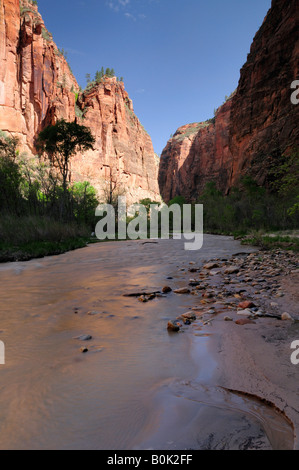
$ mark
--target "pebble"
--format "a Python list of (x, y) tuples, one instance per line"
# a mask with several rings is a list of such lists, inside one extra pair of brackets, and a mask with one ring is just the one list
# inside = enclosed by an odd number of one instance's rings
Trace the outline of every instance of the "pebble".
[(191, 321), (195, 321), (196, 319), (196, 315), (192, 312), (188, 312), (181, 315), (182, 318), (185, 318)]
[(181, 289), (176, 289), (174, 292), (174, 293), (179, 294), (190, 294), (190, 289), (186, 288), (179, 288)]
[(84, 347), (81, 347), (80, 351), (82, 352), (80, 353), (87, 353), (88, 352), (88, 348)]
[(291, 320), (289, 321), (293, 321), (293, 319), (291, 315), (289, 313), (285, 312), (281, 315), (281, 320), (286, 321)]
[(225, 316), (224, 319), (224, 321), (228, 322), (232, 322), (233, 320), (231, 317), (227, 316)]
[(242, 309), (254, 308), (255, 306), (255, 304), (253, 302), (249, 301), (245, 301), (240, 303), (239, 303), (238, 307)]
[(178, 332), (180, 329), (181, 324), (179, 322), (175, 321), (169, 321), (167, 325), (167, 328), (169, 331)]
[(92, 339), (92, 336), (90, 335), (80, 335), (80, 336), (73, 338), (80, 341), (88, 341)]
[(236, 266), (231, 266), (227, 268), (226, 267), (225, 274), (232, 274), (237, 273), (239, 272), (239, 268)]
[(168, 286), (164, 286), (162, 289), (162, 293), (168, 293), (172, 291), (172, 288)]
[(204, 265), (204, 269), (211, 270), (215, 268), (218, 268), (219, 266), (219, 264), (211, 262), (212, 263), (208, 263)]
[(252, 315), (252, 312), (248, 309), (243, 309), (245, 310), (240, 310), (236, 313), (239, 315), (244, 316), (248, 316)]

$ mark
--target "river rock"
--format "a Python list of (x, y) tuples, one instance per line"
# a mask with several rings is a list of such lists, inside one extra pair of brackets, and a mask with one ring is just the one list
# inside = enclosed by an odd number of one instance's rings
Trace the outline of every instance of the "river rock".
[(239, 271), (239, 267), (235, 266), (229, 266), (229, 267), (225, 269), (225, 274), (231, 274), (238, 273)]
[(190, 294), (190, 290), (187, 288), (179, 288), (181, 289), (177, 289), (173, 292), (175, 293), (178, 294)]
[(228, 322), (232, 322), (233, 320), (231, 317), (227, 316), (225, 316), (224, 319), (224, 321)]
[(244, 310), (244, 309), (253, 308), (255, 307), (255, 304), (253, 302), (249, 301), (246, 301), (239, 303), (238, 307)]
[(286, 321), (293, 321), (293, 319), (291, 315), (289, 313), (285, 312), (281, 315), (281, 320)]
[(204, 265), (204, 269), (211, 270), (215, 268), (218, 268), (219, 266), (219, 264), (211, 262), (212, 263), (208, 263)]
[(164, 286), (162, 289), (162, 293), (168, 293), (172, 291), (172, 288), (168, 286)]
[(245, 310), (240, 310), (236, 313), (239, 315), (244, 316), (248, 316), (252, 315), (252, 312), (248, 309), (243, 309)]
[(156, 294), (155, 293), (151, 293), (153, 294), (150, 294), (147, 296), (148, 300), (152, 300), (156, 298)]
[(88, 341), (92, 339), (92, 336), (90, 335), (80, 335), (80, 336), (73, 338), (80, 341)]
[(181, 317), (185, 319), (187, 319), (191, 321), (195, 321), (196, 319), (196, 315), (192, 312), (187, 312), (181, 315)]
[(168, 332), (169, 331), (178, 332), (180, 330), (181, 324), (177, 321), (169, 321), (167, 325)]

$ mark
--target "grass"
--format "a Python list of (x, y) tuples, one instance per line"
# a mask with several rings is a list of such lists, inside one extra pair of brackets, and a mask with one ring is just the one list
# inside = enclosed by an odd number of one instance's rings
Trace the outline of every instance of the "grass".
[(284, 250), (291, 250), (295, 252), (299, 252), (299, 237), (297, 236), (282, 235), (257, 233), (248, 235), (242, 239), (241, 244), (244, 245), (253, 245), (258, 247), (264, 250), (273, 250), (277, 249)]
[(90, 230), (85, 226), (74, 223), (63, 223), (51, 218), (32, 216), (15, 217), (7, 215), (0, 218), (0, 262), (17, 261), (23, 261), (36, 258), (64, 253), (71, 250), (84, 247), (90, 238)]
[(85, 247), (89, 239), (85, 238), (76, 238), (60, 241), (35, 241), (16, 245), (7, 243), (0, 243), (0, 262), (27, 261), (34, 258), (40, 258), (52, 255), (58, 255), (76, 249)]

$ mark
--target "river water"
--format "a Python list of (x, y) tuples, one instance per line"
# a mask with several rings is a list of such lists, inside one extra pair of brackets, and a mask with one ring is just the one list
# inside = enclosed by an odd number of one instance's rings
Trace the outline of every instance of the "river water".
[[(155, 291), (168, 284), (175, 288), (185, 286), (180, 269), (189, 267), (190, 261), (199, 265), (213, 257), (227, 257), (239, 251), (250, 251), (231, 238), (206, 235), (202, 250), (185, 252), (183, 242), (178, 240), (160, 240), (150, 244), (140, 241), (111, 242), (96, 244), (66, 254), (25, 262), (0, 264), (0, 339), (5, 345), (5, 365), (0, 365), (0, 449), (120, 449), (170, 448), (174, 449), (220, 447), (224, 436), (217, 435), (232, 418), (236, 429), (252, 426), (268, 429), (267, 440), (271, 434), (271, 419), (282, 436), (287, 432), (284, 421), (277, 424), (276, 417), (260, 410), (258, 405), (240, 397), (229, 397), (224, 392), (209, 386), (216, 364), (215, 358), (209, 353), (209, 337), (203, 329), (198, 336), (190, 333), (169, 334), (166, 329), (167, 321), (188, 310), (193, 300), (190, 296), (180, 296), (173, 294), (145, 303), (122, 295), (142, 290)], [(76, 338), (84, 334), (93, 336), (90, 341), (84, 342)], [(235, 434), (231, 438), (229, 446), (237, 447)], [(89, 353), (81, 354), (81, 346), (88, 346)], [(205, 426), (210, 423), (210, 432)]]

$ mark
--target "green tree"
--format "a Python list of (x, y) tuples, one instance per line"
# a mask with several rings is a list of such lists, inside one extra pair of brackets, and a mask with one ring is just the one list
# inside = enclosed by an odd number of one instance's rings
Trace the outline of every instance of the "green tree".
[(98, 84), (100, 82), (103, 76), (101, 72), (99, 71), (97, 71), (95, 75), (95, 80)]
[(55, 125), (50, 125), (40, 132), (37, 142), (37, 146), (39, 155), (46, 155), (52, 165), (58, 169), (62, 179), (62, 185), (65, 201), (66, 203), (67, 189), (70, 171), (71, 158), (79, 151), (86, 151), (93, 148), (95, 140), (91, 133), (90, 129), (75, 122), (68, 122), (61, 118)]
[(0, 137), (0, 189), (1, 187), (0, 196), (0, 210), (8, 212), (12, 212), (20, 215), (21, 211), (21, 201), (22, 203), (21, 187), (23, 180), (19, 166), (16, 159), (18, 154), (17, 147), (18, 141), (16, 138), (7, 136), (1, 132)]
[(86, 182), (78, 182), (73, 185), (70, 189), (71, 194), (73, 199), (73, 208), (74, 214), (78, 222), (87, 224), (90, 226), (94, 226), (96, 220), (95, 217), (95, 210), (99, 203), (98, 202), (95, 189), (90, 183), (85, 181)]

